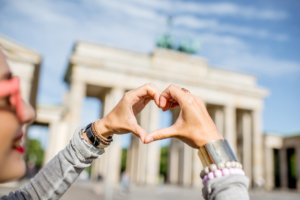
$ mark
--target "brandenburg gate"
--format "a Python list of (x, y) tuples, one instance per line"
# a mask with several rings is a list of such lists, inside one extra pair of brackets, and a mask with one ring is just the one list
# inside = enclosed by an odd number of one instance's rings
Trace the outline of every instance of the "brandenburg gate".
[[(238, 158), (242, 162), (245, 172), (252, 182), (263, 177), (263, 153), (262, 128), (261, 124), (262, 120), (263, 99), (269, 92), (258, 86), (254, 76), (217, 69), (210, 67), (205, 59), (187, 54), (159, 48), (149, 55), (83, 42), (77, 42), (73, 51), (65, 77), (65, 81), (70, 85), (70, 89), (66, 97), (65, 112), (63, 121), (67, 122), (68, 132), (67, 143), (71, 137), (75, 128), (79, 125), (82, 103), (86, 96), (99, 98), (103, 102), (102, 116), (106, 115), (119, 101), (126, 91), (134, 89), (146, 83), (153, 83), (162, 90), (172, 83), (188, 89), (194, 94), (202, 98), (206, 104), (207, 108), (219, 131), (230, 143)], [(157, 183), (159, 175), (160, 149), (159, 143), (152, 143), (148, 145), (142, 144), (137, 137), (132, 136), (127, 158), (127, 169), (131, 175), (132, 183), (153, 185)], [(201, 164), (196, 154), (197, 150), (189, 147), (176, 139), (172, 139), (169, 151), (168, 183), (178, 183), (187, 186), (197, 186), (201, 184), (199, 176)], [(92, 165), (92, 177), (97, 177), (99, 173), (108, 181), (114, 183), (119, 181), (120, 173), (121, 149), (120, 136), (115, 135), (113, 144), (107, 149), (105, 154)], [(148, 133), (160, 127), (160, 111), (152, 101), (137, 117), (138, 122)], [(172, 110), (174, 122), (179, 113), (179, 108)]]

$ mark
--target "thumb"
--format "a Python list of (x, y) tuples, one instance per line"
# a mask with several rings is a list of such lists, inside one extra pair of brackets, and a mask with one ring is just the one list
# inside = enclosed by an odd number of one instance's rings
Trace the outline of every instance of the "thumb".
[(135, 124), (133, 128), (132, 126), (132, 133), (139, 137), (142, 143), (144, 143), (145, 139), (147, 135), (145, 130), (140, 126), (137, 124), (136, 125)]
[(145, 141), (146, 144), (150, 143), (157, 140), (160, 140), (173, 137), (175, 136), (177, 131), (176, 130), (176, 129), (173, 124), (173, 126), (157, 130), (152, 132), (148, 135), (146, 136)]

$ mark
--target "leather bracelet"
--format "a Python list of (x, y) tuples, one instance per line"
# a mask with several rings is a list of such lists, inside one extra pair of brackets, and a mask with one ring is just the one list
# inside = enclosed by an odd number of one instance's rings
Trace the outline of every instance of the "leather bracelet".
[(198, 155), (202, 163), (203, 167), (207, 167), (211, 165), (211, 164), (215, 164), (217, 165), (221, 163), (225, 163), (229, 161), (234, 161), (238, 162), (238, 160), (232, 150), (227, 140), (225, 139), (222, 139), (218, 140), (214, 140), (209, 142), (203, 146), (199, 148)]
[(95, 128), (94, 124), (96, 123), (92, 123), (91, 128), (95, 136), (96, 136), (98, 140), (101, 140), (99, 141), (106, 145), (109, 145), (111, 143), (109, 142), (104, 141), (102, 138), (100, 138), (95, 129)]
[(107, 145), (100, 142), (94, 134), (91, 128), (92, 124), (91, 122), (89, 125), (87, 125), (85, 129), (84, 130), (84, 131), (94, 147), (101, 148), (105, 148), (109, 146), (109, 144)]
[(106, 138), (100, 134), (98, 133), (97, 128), (97, 123), (99, 120), (100, 119), (97, 120), (93, 123), (95, 131), (98, 137), (99, 138), (100, 138), (105, 141), (108, 142), (112, 142), (113, 140), (111, 136), (110, 136), (107, 138)]
[(107, 138), (106, 138), (97, 132), (97, 130), (95, 126), (96, 126), (95, 122), (93, 123), (92, 123), (91, 127), (94, 134), (98, 139), (99, 140), (104, 144), (109, 145), (113, 140), (112, 136), (110, 136)]

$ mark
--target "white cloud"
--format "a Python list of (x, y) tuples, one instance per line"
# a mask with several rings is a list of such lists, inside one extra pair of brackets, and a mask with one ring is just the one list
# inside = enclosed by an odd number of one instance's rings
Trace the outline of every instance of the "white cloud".
[(166, 17), (156, 12), (154, 9), (142, 7), (140, 6), (128, 3), (129, 2), (115, 0), (115, 1), (98, 0), (96, 1), (99, 7), (105, 7), (109, 9), (110, 9), (111, 12), (116, 12), (126, 14), (132, 17), (136, 17), (136, 18), (152, 20), (158, 22), (164, 22), (166, 21)]
[(284, 41), (288, 39), (288, 36), (284, 34), (270, 34), (268, 30), (262, 29), (256, 29), (249, 27), (232, 25), (230, 24), (223, 24), (218, 21), (219, 20), (213, 19), (203, 19), (199, 18), (189, 15), (182, 15), (184, 16), (179, 16), (174, 18), (173, 22), (175, 26), (181, 26), (192, 29), (206, 29), (212, 31), (224, 33), (229, 33), (248, 36), (262, 38), (268, 38), (273, 39), (279, 41)]
[[(138, 5), (154, 9), (159, 10), (171, 10), (173, 6), (172, 5), (176, 4), (176, 1), (168, 0), (149, 0), (151, 1), (143, 0), (128, 0), (128, 2)], [(118, 0), (121, 1), (123, 0)]]
[(191, 3), (187, 3), (181, 2), (178, 6), (179, 10), (186, 12), (196, 12), (199, 14), (204, 15), (235, 16), (239, 16), (250, 19), (256, 19), (275, 20), (284, 19), (288, 17), (287, 13), (282, 11), (265, 9), (260, 9), (248, 6), (241, 6), (236, 4), (230, 3), (197, 3), (195, 2)]
[(243, 6), (236, 4), (227, 2), (209, 3), (191, 2), (176, 0), (178, 1), (168, 0), (153, 0), (149, 1), (141, 0), (129, 0), (129, 2), (146, 7), (150, 7), (157, 10), (162, 10), (170, 13), (168, 14), (176, 13), (180, 13), (180, 12), (193, 14), (204, 15), (227, 16), (238, 17), (242, 17), (248, 19), (253, 19), (274, 20), (280, 20), (288, 18), (288, 13), (284, 12), (286, 11), (267, 9), (259, 8), (251, 6)]
[(223, 46), (223, 45), (227, 45), (235, 48), (236, 49), (246, 49), (248, 48), (246, 44), (241, 40), (235, 37), (229, 36), (224, 36), (213, 34), (199, 34), (199, 36), (197, 37), (201, 38), (202, 41), (205, 41), (205, 43), (213, 44)]
[(59, 7), (63, 6), (67, 7), (66, 2), (62, 2), (64, 3), (59, 5), (51, 3), (48, 1), (43, 1), (34, 0), (30, 1), (21, 1), (15, 2), (15, 1), (10, 4), (7, 5), (9, 9), (13, 8), (18, 14), (21, 14), (30, 18), (31, 20), (44, 23), (72, 23), (74, 20), (71, 18), (66, 16), (66, 15), (59, 13), (57, 7)]

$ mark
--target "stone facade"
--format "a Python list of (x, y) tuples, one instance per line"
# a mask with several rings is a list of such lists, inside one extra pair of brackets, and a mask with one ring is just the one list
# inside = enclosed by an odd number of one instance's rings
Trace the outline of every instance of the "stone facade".
[[(78, 42), (75, 46), (65, 78), (70, 85), (70, 102), (69, 119), (70, 127), (76, 127), (79, 123), (81, 103), (86, 96), (97, 97), (104, 103), (103, 116), (116, 105), (126, 91), (136, 88), (150, 81), (162, 90), (172, 83), (188, 89), (194, 94), (202, 98), (206, 104), (209, 112), (216, 124), (219, 131), (230, 143), (233, 149), (244, 166), (246, 173), (254, 183), (263, 177), (262, 137), (261, 116), (263, 105), (263, 99), (269, 92), (258, 86), (254, 76), (211, 68), (205, 59), (178, 52), (158, 48), (151, 55), (147, 55), (83, 42)], [(155, 185), (158, 181), (160, 148), (156, 142), (150, 145), (144, 145), (133, 136), (131, 145), (128, 151), (127, 168), (130, 172), (133, 183)], [(199, 174), (202, 165), (196, 155), (196, 150), (172, 138), (169, 154), (168, 182), (188, 186), (200, 186)], [(107, 150), (107, 154), (93, 165), (93, 175), (101, 174), (105, 178), (115, 183), (119, 181), (120, 166), (115, 167), (120, 164), (120, 153), (119, 136), (115, 136), (116, 143)], [(148, 132), (159, 128), (159, 109), (151, 102), (141, 113), (138, 120), (142, 127)], [(174, 121), (180, 113), (178, 109), (172, 110)], [(114, 156), (109, 156), (112, 151)]]

